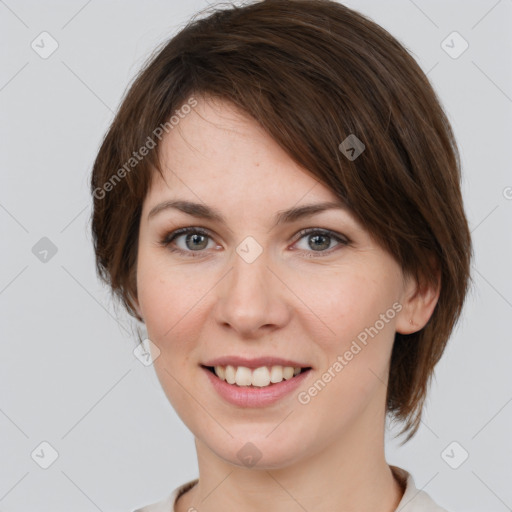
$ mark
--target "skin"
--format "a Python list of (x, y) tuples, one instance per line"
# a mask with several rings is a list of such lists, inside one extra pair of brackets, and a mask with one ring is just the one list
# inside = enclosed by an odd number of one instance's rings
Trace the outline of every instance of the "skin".
[[(149, 338), (161, 352), (153, 364), (167, 398), (195, 437), (200, 482), (177, 501), (176, 510), (182, 512), (192, 507), (199, 512), (230, 510), (287, 512), (291, 510), (392, 512), (404, 494), (384, 457), (385, 400), (389, 363), (395, 332), (410, 333), (421, 329), (430, 318), (438, 298), (438, 290), (418, 284), (403, 273), (397, 262), (373, 240), (348, 210), (328, 210), (288, 224), (273, 227), (273, 217), (278, 211), (305, 204), (338, 200), (332, 191), (295, 163), (255, 122), (224, 101), (198, 98), (198, 104), (162, 142), (160, 153), (165, 172), (165, 181), (156, 173), (143, 205), (139, 234), (137, 269), (138, 310), (146, 325)], [(224, 401), (212, 387), (199, 364), (211, 358), (233, 354), (249, 357), (275, 355), (300, 361), (313, 369), (298, 391), (308, 390), (366, 328), (371, 326), (397, 302), (402, 308), (308, 404), (300, 404), (295, 391), (271, 407), (239, 408)], [(204, 203), (219, 210), (226, 219), (227, 226), (168, 209), (148, 219), (151, 208), (164, 201), (177, 198)], [(181, 227), (203, 227), (212, 235), (195, 243), (182, 235), (167, 247), (158, 243), (168, 234)], [(247, 236), (252, 236), (264, 250), (254, 262), (248, 264), (235, 250)], [(255, 467), (245, 467), (236, 454), (248, 441), (254, 444), (262, 455)], [(328, 237), (315, 243), (314, 234), (296, 236), (304, 228), (326, 229), (349, 239), (348, 246)], [(196, 257), (170, 252), (171, 246), (200, 256)]]

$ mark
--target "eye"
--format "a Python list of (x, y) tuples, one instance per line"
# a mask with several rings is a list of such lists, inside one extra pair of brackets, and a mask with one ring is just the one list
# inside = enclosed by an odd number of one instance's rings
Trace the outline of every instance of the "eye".
[(319, 254), (312, 254), (307, 257), (315, 257), (322, 256), (326, 253), (330, 254), (333, 250), (331, 244), (334, 240), (337, 244), (345, 246), (349, 244), (349, 240), (344, 237), (329, 230), (314, 228), (309, 228), (303, 230), (298, 233), (299, 241), (303, 239), (309, 240), (308, 241), (305, 248), (299, 248), (300, 251), (308, 251), (314, 253), (321, 253)]
[[(172, 252), (177, 252), (192, 257), (198, 257), (203, 250), (208, 247), (208, 238), (212, 242), (209, 232), (201, 228), (191, 227), (186, 228), (182, 228), (166, 235), (159, 243), (161, 245), (168, 248)], [(183, 239), (181, 248), (177, 242), (179, 239)], [(175, 243), (178, 247), (171, 247), (171, 243)]]
[[(159, 245), (166, 247), (169, 251), (174, 252), (190, 257), (204, 257), (207, 253), (203, 249), (212, 248), (207, 246), (209, 242), (213, 243), (214, 247), (220, 247), (214, 244), (211, 234), (207, 230), (197, 227), (181, 228), (167, 234), (159, 241)], [(306, 257), (317, 257), (332, 253), (338, 245), (346, 246), (351, 242), (345, 237), (326, 229), (312, 228), (301, 230), (297, 235), (298, 241), (309, 238), (308, 247), (299, 248), (299, 251), (312, 253)], [(337, 243), (333, 249), (331, 245), (333, 241)], [(181, 246), (177, 241), (182, 241)]]

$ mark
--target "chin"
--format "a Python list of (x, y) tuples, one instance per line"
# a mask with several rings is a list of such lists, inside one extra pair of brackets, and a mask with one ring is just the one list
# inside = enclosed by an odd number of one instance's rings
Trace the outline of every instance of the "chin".
[(202, 442), (208, 446), (210, 450), (227, 463), (242, 468), (268, 470), (285, 468), (293, 464), (306, 455), (305, 451), (308, 441), (297, 432), (295, 436), (289, 429), (286, 429), (277, 436), (277, 429), (269, 435), (275, 425), (270, 428), (266, 427), (254, 428), (254, 424), (242, 429), (228, 429), (233, 436), (228, 439), (212, 439), (208, 436), (202, 438)]

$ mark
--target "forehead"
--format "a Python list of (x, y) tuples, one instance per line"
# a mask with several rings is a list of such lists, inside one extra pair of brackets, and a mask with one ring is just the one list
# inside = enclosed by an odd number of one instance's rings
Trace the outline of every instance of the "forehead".
[(153, 204), (160, 200), (176, 197), (215, 204), (220, 210), (230, 204), (243, 205), (264, 208), (274, 205), (278, 207), (286, 207), (301, 201), (338, 201), (336, 195), (310, 172), (292, 160), (288, 155), (255, 120), (239, 110), (229, 102), (217, 99), (197, 98), (197, 104), (163, 139), (159, 149), (165, 181), (155, 171), (146, 202)]

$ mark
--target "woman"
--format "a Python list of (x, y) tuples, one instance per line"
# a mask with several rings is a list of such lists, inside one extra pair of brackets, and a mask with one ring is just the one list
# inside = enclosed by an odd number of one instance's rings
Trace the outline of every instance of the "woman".
[(164, 499), (137, 510), (147, 512), (168, 511), (273, 510), (407, 512), (442, 511), (431, 497), (417, 489), (407, 470), (386, 464), (384, 453), (385, 415), (403, 423), (404, 443), (416, 433), (430, 380), (461, 310), (468, 287), (471, 243), (459, 186), (460, 164), (451, 127), (425, 75), (404, 48), (378, 25), (340, 4), (326, 0), (269, 0), (223, 10), (189, 23), (154, 56), (132, 84), (102, 144), (93, 169), (91, 184), (94, 199), (93, 230), (98, 272), (134, 317), (145, 324), (148, 334), (145, 343), (169, 401), (195, 437), (200, 478), (184, 484)]

